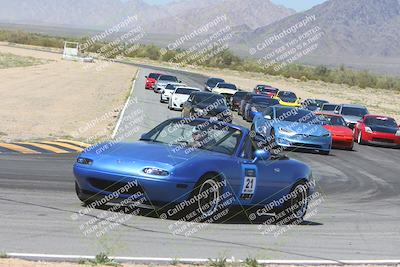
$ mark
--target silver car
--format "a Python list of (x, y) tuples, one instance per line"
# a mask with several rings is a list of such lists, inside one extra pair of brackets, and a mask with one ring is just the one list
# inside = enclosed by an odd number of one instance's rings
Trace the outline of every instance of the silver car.
[(334, 111), (335, 114), (341, 114), (344, 119), (346, 123), (349, 128), (353, 129), (356, 123), (360, 120), (367, 114), (369, 114), (368, 110), (365, 106), (361, 105), (351, 104), (341, 104), (336, 107)]

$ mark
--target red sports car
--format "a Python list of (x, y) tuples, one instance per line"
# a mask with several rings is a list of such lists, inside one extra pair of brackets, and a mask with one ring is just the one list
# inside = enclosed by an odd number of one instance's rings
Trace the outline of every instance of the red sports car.
[(332, 133), (332, 147), (337, 148), (351, 150), (353, 149), (354, 142), (353, 137), (353, 131), (349, 128), (347, 126), (345, 121), (341, 115), (326, 113), (318, 112), (320, 113), (316, 113), (322, 120), (324, 124), (323, 127)]
[(145, 89), (153, 89), (153, 87), (156, 82), (158, 78), (161, 74), (159, 73), (151, 73), (147, 76), (144, 77), (146, 78), (145, 85)]
[(373, 115), (365, 115), (362, 120), (358, 121), (354, 128), (354, 139), (360, 144), (375, 144), (379, 145), (400, 146), (400, 127), (393, 118), (385, 116)]
[(272, 98), (273, 97), (278, 93), (279, 89), (273, 87), (268, 85), (258, 85), (254, 88), (253, 93), (258, 94), (260, 94), (268, 96)]

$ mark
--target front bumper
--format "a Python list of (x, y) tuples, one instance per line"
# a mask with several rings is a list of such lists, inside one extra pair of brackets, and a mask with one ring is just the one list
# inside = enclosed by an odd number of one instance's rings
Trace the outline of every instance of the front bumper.
[(333, 135), (332, 138), (332, 147), (335, 148), (352, 148), (354, 144), (354, 141), (353, 136), (349, 136)]
[[(126, 199), (139, 192), (142, 192), (147, 204), (148, 203), (179, 203), (189, 198), (195, 184), (163, 177), (158, 178), (138, 177), (129, 176), (99, 171), (77, 166), (74, 166), (74, 173), (76, 181), (84, 196), (89, 196), (94, 197), (97, 199), (112, 195), (113, 194), (119, 199)], [(118, 189), (126, 186), (131, 185), (128, 190), (121, 193)], [(118, 197), (114, 194), (119, 191)]]
[(314, 150), (325, 151), (330, 151), (332, 146), (332, 138), (330, 137), (308, 136), (301, 135), (297, 135), (289, 136), (290, 135), (277, 134), (276, 137), (276, 143), (280, 146), (286, 148), (298, 148)]
[(400, 136), (396, 136), (395, 134), (376, 132), (370, 133), (364, 132), (363, 135), (363, 141), (373, 144), (379, 145), (392, 146), (400, 146)]

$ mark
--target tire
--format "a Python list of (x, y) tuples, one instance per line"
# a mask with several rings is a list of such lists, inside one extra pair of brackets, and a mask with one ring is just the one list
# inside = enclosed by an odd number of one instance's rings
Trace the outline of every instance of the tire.
[(320, 151), (318, 152), (322, 155), (329, 155), (330, 153), (330, 151)]
[(94, 200), (89, 198), (83, 197), (81, 193), (81, 190), (77, 182), (75, 180), (75, 191), (78, 198), (84, 205), (84, 206), (88, 206), (94, 202)]
[(361, 145), (365, 144), (365, 143), (362, 138), (362, 133), (360, 130), (357, 137), (357, 143)]
[(306, 187), (304, 182), (297, 182), (293, 187), (289, 194), (289, 195), (293, 194), (296, 196), (287, 200), (284, 204), (283, 209), (278, 210), (281, 216), (277, 220), (278, 223), (283, 224), (290, 224), (294, 223), (299, 224), (303, 221), (307, 211), (308, 205), (308, 191)]

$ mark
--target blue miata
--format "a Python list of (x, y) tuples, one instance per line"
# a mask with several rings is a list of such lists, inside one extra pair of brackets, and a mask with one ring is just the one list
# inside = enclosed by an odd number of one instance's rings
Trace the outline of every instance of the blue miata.
[[(140, 141), (129, 143), (106, 142), (91, 147), (79, 155), (73, 169), (76, 180), (76, 192), (80, 200), (88, 205), (117, 191), (118, 202), (140, 192), (145, 196), (147, 204), (156, 208), (176, 206), (187, 207), (191, 204), (198, 206), (203, 213), (210, 214), (216, 211), (219, 205), (224, 201), (223, 196), (230, 196), (229, 206), (240, 206), (244, 208), (260, 207), (274, 203), (277, 211), (294, 205), (298, 208), (291, 210), (295, 217), (302, 219), (307, 211), (307, 198), (313, 189), (309, 184), (312, 179), (311, 169), (305, 164), (285, 157), (271, 155), (267, 150), (259, 150), (247, 128), (222, 122), (197, 119), (176, 118), (167, 120), (142, 136)], [(296, 197), (280, 201), (285, 196), (297, 191)]]

